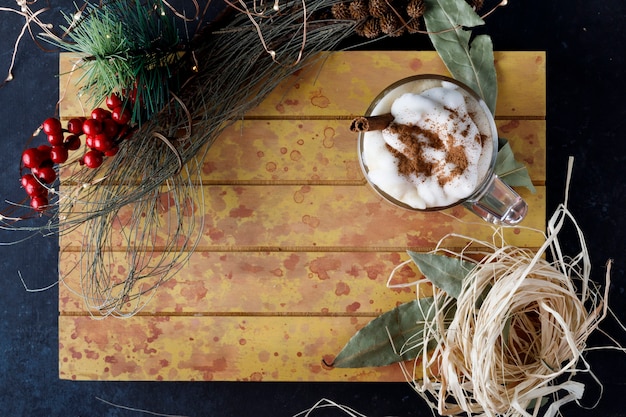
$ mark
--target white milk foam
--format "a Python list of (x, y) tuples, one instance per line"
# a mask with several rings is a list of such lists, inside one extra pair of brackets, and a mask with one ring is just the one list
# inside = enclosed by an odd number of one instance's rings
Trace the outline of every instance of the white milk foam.
[[(477, 115), (484, 115), (484, 111), (475, 100), (454, 84), (435, 80), (429, 81), (438, 83), (423, 90), (423, 80), (400, 86), (383, 98), (373, 110), (372, 115), (391, 113), (394, 117), (394, 123), (419, 127), (418, 131), (436, 132), (445, 144), (445, 149), (438, 149), (428, 146), (425, 136), (419, 133), (412, 134), (412, 140), (419, 141), (423, 160), (433, 164), (434, 168), (431, 175), (417, 174), (403, 175), (398, 170), (398, 160), (387, 147), (387, 145), (406, 155), (406, 145), (399, 140), (399, 135), (389, 130), (364, 132), (362, 161), (367, 168), (369, 180), (379, 188), (394, 198), (416, 209), (448, 206), (468, 197), (474, 192), (489, 171), (493, 149), (493, 137), (489, 120), (485, 117), (481, 121)], [(462, 174), (454, 173), (455, 164), (445, 160), (451, 147), (460, 147), (464, 149), (468, 164)], [(476, 139), (476, 135), (487, 138), (484, 146)], [(413, 90), (420, 88), (423, 92), (419, 94)]]

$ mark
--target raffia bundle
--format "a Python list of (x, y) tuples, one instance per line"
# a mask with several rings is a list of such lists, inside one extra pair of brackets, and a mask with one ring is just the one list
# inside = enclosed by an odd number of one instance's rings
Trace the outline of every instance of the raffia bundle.
[[(583, 357), (589, 336), (607, 315), (611, 262), (607, 266), (604, 293), (590, 279), (590, 261), (583, 235), (564, 203), (557, 210), (549, 222), (546, 243), (537, 251), (469, 239), (472, 244), (486, 249), (473, 251), (468, 248), (461, 253), (447, 253), (462, 258), (483, 258), (465, 279), (460, 295), (455, 299), (442, 291), (434, 291), (434, 319), (426, 324), (425, 338), (433, 342), (423, 345), (422, 357), (411, 369), (403, 364), (405, 375), (413, 387), (439, 414), (449, 416), (471, 415), (492, 416), (556, 416), (561, 405), (582, 398), (585, 385), (573, 379), (577, 373), (590, 371)], [(573, 222), (582, 247), (575, 257), (566, 257), (562, 253), (557, 235), (567, 220)]]

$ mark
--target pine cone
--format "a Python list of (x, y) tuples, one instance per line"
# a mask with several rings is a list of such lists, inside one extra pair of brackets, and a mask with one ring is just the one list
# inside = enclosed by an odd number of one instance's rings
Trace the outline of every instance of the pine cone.
[(355, 30), (358, 35), (371, 39), (381, 35), (380, 22), (378, 18), (370, 17), (358, 27)]
[(349, 5), (349, 9), (351, 17), (355, 20), (361, 20), (367, 18), (369, 14), (367, 2), (366, 0), (353, 0)]
[(370, 15), (376, 18), (382, 18), (386, 14), (390, 12), (391, 10), (386, 0), (369, 0), (369, 11)]
[(351, 20), (352, 18), (349, 7), (347, 3), (336, 3), (332, 5), (331, 11), (335, 19), (344, 20)]
[(420, 20), (417, 18), (412, 18), (407, 21), (407, 22), (405, 26), (408, 32), (408, 33), (412, 34), (420, 32), (422, 30), (422, 26)]
[[(420, 17), (424, 15), (425, 9), (425, 5), (423, 0), (409, 0), (409, 2), (406, 8), (406, 13), (407, 11), (408, 16), (415, 19)], [(476, 1), (480, 1), (482, 0), (478, 0)]]
[(388, 34), (388, 36), (393, 37), (399, 37), (403, 35), (406, 31), (405, 27), (402, 25), (400, 25), (396, 30)]
[(380, 28), (383, 33), (389, 35), (394, 35), (403, 29), (401, 24), (396, 15), (392, 13), (388, 13), (380, 19)]

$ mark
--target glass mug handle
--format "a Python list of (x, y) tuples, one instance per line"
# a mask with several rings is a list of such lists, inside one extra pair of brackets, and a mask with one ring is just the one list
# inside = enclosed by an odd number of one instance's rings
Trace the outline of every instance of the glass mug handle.
[(500, 179), (497, 175), (493, 174), (491, 178), (481, 190), (481, 191), (472, 196), (463, 203), (464, 206), (485, 220), (495, 224), (512, 226), (517, 224), (522, 221), (526, 214), (528, 209), (527, 203), (510, 187)]

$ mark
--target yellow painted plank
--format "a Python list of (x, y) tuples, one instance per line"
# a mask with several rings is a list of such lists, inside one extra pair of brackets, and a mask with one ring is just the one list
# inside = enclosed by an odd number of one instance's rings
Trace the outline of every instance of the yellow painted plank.
[[(261, 182), (281, 184), (286, 182), (306, 184), (337, 183), (357, 185), (365, 182), (358, 158), (357, 149), (358, 136), (347, 129), (351, 119), (337, 120), (259, 120), (252, 119), (233, 123), (219, 136), (208, 151), (202, 163), (201, 181), (205, 184), (257, 183)], [(526, 164), (531, 178), (536, 185), (544, 185), (546, 176), (546, 155), (545, 120), (531, 120), (508, 119), (496, 121), (500, 136), (509, 140), (517, 160)], [(76, 164), (65, 167), (61, 174), (62, 178), (70, 178), (73, 169), (80, 168)]]
[(216, 140), (209, 150), (203, 163), (203, 182), (215, 184), (232, 182), (261, 181), (315, 183), (340, 181), (345, 183), (364, 184), (364, 179), (357, 156), (357, 135), (349, 131), (350, 119), (340, 120), (248, 120), (237, 122), (225, 130)]
[[(142, 314), (245, 314), (249, 315), (280, 314), (319, 315), (354, 314), (367, 314), (373, 316), (389, 310), (401, 303), (410, 301), (416, 297), (415, 288), (390, 289), (385, 286), (393, 268), (409, 258), (407, 252), (202, 252), (196, 251), (191, 256), (186, 266), (158, 289), (148, 305), (142, 310)], [(59, 287), (59, 311), (63, 314), (81, 314), (84, 310), (83, 299), (80, 295), (80, 254), (75, 252), (63, 252), (60, 258), (60, 273), (64, 281)], [(399, 270), (394, 276), (394, 283), (413, 282), (422, 275), (416, 268), (408, 265)], [(126, 260), (123, 253), (115, 252), (111, 257), (108, 267), (113, 276), (125, 270)], [(135, 284), (147, 286), (146, 280)]]
[[(363, 183), (364, 179), (358, 160), (357, 147), (358, 136), (348, 130), (349, 120), (257, 120), (253, 119), (237, 122), (226, 129), (211, 146), (203, 163), (202, 181), (206, 184), (220, 184), (232, 182), (263, 181), (314, 183), (326, 182)], [(545, 120), (513, 120), (497, 120), (501, 137), (507, 138), (511, 144), (517, 159), (527, 164), (532, 180), (539, 186), (545, 183)]]
[[(383, 52), (361, 51), (338, 52), (320, 56), (318, 63), (289, 77), (258, 106), (247, 114), (252, 117), (265, 116), (319, 116), (354, 115), (362, 114), (375, 96), (389, 84), (407, 76), (426, 73), (449, 74), (435, 51), (387, 51)], [(497, 102), (496, 116), (501, 118), (525, 116), (546, 117), (545, 94), (545, 52), (495, 52), (499, 91)], [(61, 54), (60, 76), (60, 86), (63, 92), (60, 104), (60, 115), (65, 118), (89, 113), (93, 105), (86, 104), (84, 100), (75, 100), (79, 95), (80, 70), (74, 67), (76, 59), (67, 54)]]
[(530, 177), (535, 185), (544, 185), (546, 180), (546, 120), (514, 120), (497, 120), (496, 123), (498, 127), (499, 137), (507, 139), (514, 153), (516, 160), (524, 163), (529, 173)]
[(546, 114), (546, 54), (542, 51), (529, 52), (516, 51), (512, 52), (494, 52), (496, 70), (498, 81), (498, 95), (496, 111), (496, 117), (519, 117), (529, 116), (545, 118)]
[[(450, 75), (435, 51), (387, 51), (383, 52), (361, 51), (333, 52), (318, 65), (295, 74), (272, 92), (259, 106), (248, 113), (249, 116), (261, 116), (362, 114), (379, 92), (395, 81), (412, 75), (430, 73)], [(494, 53), (499, 88), (496, 112), (496, 117), (501, 118), (528, 116), (542, 118), (546, 115), (545, 94), (545, 52), (510, 52)]]
[(136, 316), (122, 320), (94, 320), (89, 317), (60, 316), (59, 323), (60, 378), (73, 380), (178, 381), (323, 381), (405, 381), (400, 369), (395, 365), (380, 368), (350, 369), (328, 369), (322, 363), (322, 358), (330, 361), (355, 332), (372, 319), (367, 317), (338, 317), (206, 316), (202, 317), (184, 316)]
[(84, 96), (80, 90), (82, 71), (80, 68), (79, 61), (75, 54), (68, 53), (60, 53), (59, 68), (59, 90), (60, 94), (58, 107), (60, 117), (67, 120), (72, 117), (89, 115), (92, 109), (96, 105), (93, 103), (88, 103), (88, 98)]
[[(257, 250), (270, 251), (303, 248), (314, 251), (318, 248), (342, 248), (346, 250), (396, 250), (403, 248), (430, 250), (448, 233), (458, 233), (484, 240), (490, 238), (494, 232), (493, 226), (481, 220), (461, 206), (439, 212), (418, 212), (398, 208), (377, 195), (368, 184), (358, 186), (330, 185), (219, 185), (203, 187), (205, 206), (203, 213), (204, 230), (199, 238), (198, 250)], [(523, 189), (519, 191), (529, 204), (529, 213), (519, 226), (505, 229), (505, 235), (509, 243), (521, 247), (538, 247), (545, 241), (541, 234), (525, 230), (521, 227), (545, 230), (545, 187), (537, 187), (537, 192), (532, 194)], [(61, 244), (64, 250), (81, 250), (83, 230), (82, 226), (61, 237)], [(121, 226), (126, 222), (123, 218), (113, 226), (119, 232), (112, 235), (110, 243), (113, 249), (137, 244), (134, 236), (125, 237)], [(158, 232), (155, 241), (165, 243), (168, 234)], [(465, 245), (462, 240), (450, 240), (450, 245), (457, 247)], [(168, 225), (164, 219), (161, 224)]]

